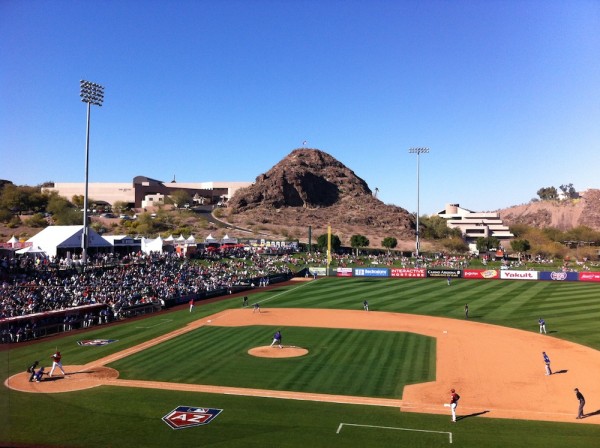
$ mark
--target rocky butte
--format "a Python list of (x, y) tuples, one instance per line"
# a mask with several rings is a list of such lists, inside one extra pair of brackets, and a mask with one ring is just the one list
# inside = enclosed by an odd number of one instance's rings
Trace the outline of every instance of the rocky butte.
[(306, 240), (308, 226), (312, 226), (314, 239), (320, 234), (325, 233), (328, 225), (332, 225), (332, 233), (337, 234), (344, 245), (348, 245), (352, 234), (361, 234), (370, 239), (370, 247), (381, 247), (381, 240), (386, 237), (394, 237), (398, 240), (414, 240), (415, 217), (403, 208), (385, 204), (376, 198), (365, 181), (359, 177), (350, 169), (330, 155), (319, 149), (296, 149), (265, 173), (258, 176), (251, 186), (238, 190), (229, 202), (227, 221), (239, 227), (261, 228), (272, 231), (278, 229), (282, 235)]

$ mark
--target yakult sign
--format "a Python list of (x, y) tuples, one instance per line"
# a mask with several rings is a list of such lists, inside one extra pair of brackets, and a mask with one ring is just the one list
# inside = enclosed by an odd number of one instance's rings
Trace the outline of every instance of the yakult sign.
[(537, 280), (539, 275), (538, 271), (527, 271), (505, 270), (500, 270), (500, 279), (515, 280)]

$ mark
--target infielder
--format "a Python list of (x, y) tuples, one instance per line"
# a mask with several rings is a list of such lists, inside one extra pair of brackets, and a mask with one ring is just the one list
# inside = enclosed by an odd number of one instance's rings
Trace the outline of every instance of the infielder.
[(542, 352), (544, 361), (545, 363), (546, 375), (552, 375), (552, 373), (550, 365), (550, 359), (546, 353), (547, 352)]
[(50, 356), (53, 362), (52, 367), (48, 375), (50, 377), (52, 377), (54, 371), (57, 366), (66, 378), (66, 373), (63, 368), (61, 361), (62, 356), (59, 350), (57, 352)]
[(540, 334), (544, 333), (545, 335), (546, 333), (546, 324), (544, 319), (542, 318), (540, 318), (538, 322), (540, 330)]
[(579, 402), (578, 415), (575, 419), (581, 419), (585, 417), (584, 410), (585, 403), (585, 399), (583, 395), (579, 390), (580, 389), (576, 388), (574, 390), (576, 394), (576, 398), (577, 398)]

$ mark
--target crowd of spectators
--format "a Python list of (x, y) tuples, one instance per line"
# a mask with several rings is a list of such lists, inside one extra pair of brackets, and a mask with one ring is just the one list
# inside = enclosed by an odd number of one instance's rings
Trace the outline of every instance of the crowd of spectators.
[[(3, 259), (0, 264), (4, 275), (0, 287), (0, 323), (3, 319), (60, 310), (67, 310), (85, 305), (100, 304), (107, 305), (103, 309), (105, 313), (110, 313), (110, 319), (120, 319), (127, 308), (146, 303), (163, 303), (168, 299), (218, 290), (231, 291), (235, 286), (250, 285), (252, 281), (264, 286), (269, 275), (291, 273), (286, 263), (288, 255), (262, 256), (252, 251), (240, 249), (221, 253), (202, 252), (196, 255), (201, 260), (189, 260), (175, 253), (151, 254), (135, 253), (121, 257), (103, 254), (90, 258), (90, 264), (84, 269), (66, 268), (63, 259), (40, 263), (28, 258), (13, 260)], [(16, 342), (36, 336), (32, 321), (17, 327), (8, 329), (10, 334), (5, 334), (3, 338)], [(81, 326), (88, 326), (96, 322), (108, 321), (109, 317), (97, 314), (77, 318)], [(73, 327), (67, 320), (63, 325), (66, 332)]]

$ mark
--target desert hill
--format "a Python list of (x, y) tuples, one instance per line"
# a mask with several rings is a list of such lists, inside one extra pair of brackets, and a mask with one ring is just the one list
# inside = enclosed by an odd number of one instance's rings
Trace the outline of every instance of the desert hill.
[(338, 235), (344, 245), (348, 245), (352, 234), (361, 234), (369, 238), (371, 247), (381, 247), (381, 240), (386, 237), (395, 237), (399, 242), (405, 240), (414, 242), (415, 219), (405, 208), (385, 204), (374, 197), (366, 182), (343, 164), (330, 155), (319, 149), (296, 149), (265, 173), (258, 176), (254, 184), (246, 188), (238, 190), (229, 203), (226, 221), (240, 227), (279, 231), (281, 235), (306, 240), (308, 226), (312, 226), (314, 237), (326, 232), (327, 225), (332, 225), (332, 232)]
[(541, 228), (548, 227), (553, 227), (558, 229), (564, 231), (581, 226), (586, 226), (596, 230), (600, 230), (600, 190), (596, 189), (590, 189), (580, 194), (580, 198), (571, 200), (539, 201), (498, 210), (499, 215), (507, 225), (520, 224), (525, 224)]

